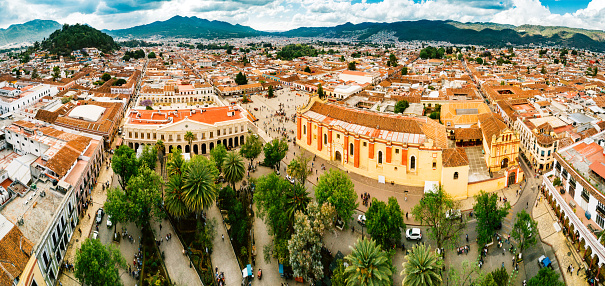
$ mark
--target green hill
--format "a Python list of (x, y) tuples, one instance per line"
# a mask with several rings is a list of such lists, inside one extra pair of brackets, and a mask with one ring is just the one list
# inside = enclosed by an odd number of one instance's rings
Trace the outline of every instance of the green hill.
[(61, 29), (57, 30), (41, 43), (41, 48), (48, 51), (53, 54), (65, 55), (69, 55), (72, 51), (84, 48), (96, 48), (101, 51), (107, 53), (119, 48), (118, 44), (114, 42), (112, 37), (102, 32), (87, 25), (78, 24), (74, 25), (65, 24)]
[(236, 38), (258, 36), (268, 34), (264, 32), (258, 31), (246, 26), (238, 25), (240, 24), (233, 25), (229, 23), (221, 21), (210, 21), (205, 19), (201, 19), (194, 16), (190, 17), (175, 16), (165, 21), (157, 21), (149, 24), (137, 26), (125, 29), (113, 30), (104, 31), (109, 34), (115, 36), (131, 38), (143, 38), (155, 36), (182, 38), (204, 38), (208, 39), (221, 38)]
[(61, 28), (61, 24), (55, 21), (49, 20), (34, 20), (21, 24), (14, 24), (5, 29), (0, 29), (0, 45), (6, 45), (8, 44), (40, 41), (49, 36), (54, 31)]

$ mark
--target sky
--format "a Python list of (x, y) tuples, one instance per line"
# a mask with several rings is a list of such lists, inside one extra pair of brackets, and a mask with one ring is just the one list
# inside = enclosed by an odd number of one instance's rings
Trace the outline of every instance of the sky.
[(176, 15), (185, 16), (196, 16), (204, 19), (225, 21), (234, 24), (246, 25), (258, 30), (267, 31), (282, 31), (300, 27), (321, 26), (332, 26), (346, 23), (377, 22), (389, 22), (426, 19), (433, 20), (454, 20), (464, 22), (491, 22), (516, 25), (529, 24), (553, 26), (563, 26), (601, 30), (605, 30), (605, 0), (93, 0), (0, 0), (0, 27), (5, 28), (12, 24), (22, 23), (34, 19), (47, 19), (69, 24), (86, 23), (98, 29), (120, 29), (168, 19)]

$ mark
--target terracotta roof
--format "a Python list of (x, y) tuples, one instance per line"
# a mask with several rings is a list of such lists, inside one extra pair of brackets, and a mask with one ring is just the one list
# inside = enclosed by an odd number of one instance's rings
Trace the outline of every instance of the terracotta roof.
[(465, 148), (447, 148), (449, 149), (444, 149), (442, 152), (442, 157), (443, 167), (457, 167), (469, 165), (469, 161), (466, 153), (464, 149)]
[(458, 128), (454, 129), (454, 135), (456, 140), (481, 140), (482, 138), (482, 133), (480, 128), (476, 127), (473, 127), (469, 128)]
[(480, 127), (483, 134), (483, 138), (489, 142), (491, 142), (493, 135), (498, 136), (501, 132), (507, 128), (506, 124), (503, 121), (500, 116), (491, 113), (480, 114), (479, 117)]
[(88, 145), (92, 139), (88, 137), (83, 136), (79, 136), (75, 139), (70, 141), (64, 146), (52, 157), (47, 161), (46, 166), (54, 172), (61, 177), (65, 176), (72, 166)]
[(384, 130), (396, 132), (416, 134), (424, 134), (435, 142), (438, 147), (443, 148), (447, 148), (447, 134), (444, 126), (433, 120), (426, 118), (416, 118), (394, 115), (390, 115), (347, 108), (331, 104), (327, 104), (315, 101), (309, 110), (325, 116), (345, 122), (367, 127), (374, 128), (378, 130)]
[(11, 263), (0, 262), (0, 285), (12, 285), (15, 278), (18, 278), (25, 268), (30, 256), (33, 246), (32, 242), (27, 239), (19, 229), (18, 227), (14, 226), (0, 241), (0, 260), (9, 262)]

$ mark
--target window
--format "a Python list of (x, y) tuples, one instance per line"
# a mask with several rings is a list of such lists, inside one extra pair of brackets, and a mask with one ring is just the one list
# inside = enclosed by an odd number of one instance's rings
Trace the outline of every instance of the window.
[(396, 155), (397, 154), (399, 154), (399, 150), (397, 147), (395, 150)]
[(382, 164), (383, 158), (382, 160), (383, 153), (382, 155), (382, 151), (378, 151), (378, 164)]
[(349, 153), (352, 157), (354, 154), (354, 145), (355, 144), (351, 143), (349, 145)]
[(367, 147), (367, 142), (363, 142), (363, 147)]
[(447, 122), (447, 126), (450, 127), (451, 127), (451, 122)]
[(453, 179), (456, 180), (458, 179), (459, 175), (458, 171), (457, 173), (456, 171), (453, 176)]
[(413, 170), (416, 168), (416, 160), (415, 156), (411, 156), (410, 159), (410, 169)]
[(49, 261), (48, 255), (45, 251), (42, 256), (43, 257), (44, 265), (45, 268), (48, 267)]
[(590, 197), (590, 195), (586, 189), (583, 189), (582, 192), (581, 196), (588, 204)]
[(38, 285), (35, 280), (36, 279), (32, 279), (32, 281), (31, 286), (38, 286)]
[(340, 139), (340, 134), (337, 134), (337, 139)]
[(327, 134), (324, 134), (323, 138), (324, 144), (327, 144)]
[(307, 130), (306, 129), (306, 125), (303, 125), (303, 134), (306, 134)]
[(545, 154), (544, 150), (541, 151), (541, 156), (544, 156)]
[(434, 161), (432, 164), (432, 168), (435, 169), (436, 169), (437, 163)]

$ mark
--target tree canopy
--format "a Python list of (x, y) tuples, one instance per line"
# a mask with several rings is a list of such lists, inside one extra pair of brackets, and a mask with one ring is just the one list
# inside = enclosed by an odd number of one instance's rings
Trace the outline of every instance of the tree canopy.
[(113, 286), (122, 285), (119, 272), (119, 268), (126, 268), (126, 262), (117, 248), (113, 245), (105, 246), (97, 239), (87, 239), (82, 243), (81, 248), (77, 250), (74, 264), (75, 270), (75, 277), (82, 283), (86, 285), (96, 285)]
[(430, 226), (429, 232), (429, 236), (437, 242), (437, 247), (441, 248), (444, 244), (455, 243), (457, 238), (460, 237), (462, 231), (466, 225), (462, 219), (454, 219), (446, 216), (447, 212), (451, 210), (458, 210), (460, 207), (460, 203), (456, 201), (441, 187), (432, 192), (425, 193), (424, 197), (419, 203), (415, 205), (411, 212), (415, 220), (420, 222), (421, 224)]
[(279, 163), (285, 156), (288, 149), (288, 144), (285, 138), (279, 139), (276, 138), (264, 145), (263, 149), (264, 155), (264, 159), (263, 163), (264, 165), (272, 168), (278, 166), (279, 168)]
[(236, 84), (240, 85), (244, 85), (248, 83), (248, 79), (247, 79), (246, 75), (244, 75), (241, 71), (236, 75), (235, 80)]
[(135, 151), (126, 145), (122, 145), (116, 149), (115, 153), (112, 158), (111, 162), (112, 166), (112, 170), (119, 176), (119, 181), (122, 189), (126, 189), (126, 182), (128, 182), (132, 176), (136, 174), (139, 164)]
[(240, 151), (240, 153), (242, 156), (250, 161), (250, 165), (252, 165), (253, 161), (259, 156), (262, 151), (263, 144), (259, 138), (259, 136), (251, 133), (249, 133), (246, 138), (245, 143), (241, 146)]
[(80, 50), (84, 48), (96, 48), (104, 53), (109, 53), (120, 48), (114, 41), (112, 37), (102, 32), (87, 25), (81, 24), (70, 25), (64, 24), (62, 28), (52, 33), (40, 44), (41, 48), (48, 51), (52, 54), (67, 56), (74, 50)]
[(409, 102), (405, 100), (401, 100), (397, 102), (394, 107), (394, 112), (397, 113), (403, 113), (409, 106)]
[(478, 234), (478, 242), (481, 244), (485, 244), (491, 241), (498, 226), (500, 226), (504, 217), (506, 217), (511, 207), (508, 202), (502, 205), (498, 205), (499, 198), (497, 193), (488, 193), (482, 190), (479, 194), (475, 195), (475, 199), (476, 203), (473, 207), (473, 211), (477, 220), (477, 225), (476, 229)]
[(537, 275), (528, 280), (527, 286), (542, 286), (546, 285), (551, 286), (563, 286), (566, 284), (559, 280), (559, 274), (549, 267), (545, 267), (540, 269)]
[(392, 285), (392, 276), (394, 271), (390, 257), (373, 239), (363, 238), (365, 239), (358, 239), (354, 247), (352, 247), (352, 253), (346, 256), (345, 259), (348, 264), (345, 270), (346, 281), (347, 285), (354, 286), (364, 286), (369, 285), (384, 286), (388, 286)]
[(445, 53), (445, 49), (443, 48), (436, 49), (435, 47), (429, 46), (424, 48), (420, 51), (419, 57), (423, 59), (441, 59)]
[(276, 55), (278, 59), (286, 60), (290, 60), (301, 57), (306, 56), (314, 57), (318, 55), (318, 51), (312, 46), (304, 44), (290, 44), (283, 47)]
[(511, 231), (511, 236), (517, 241), (520, 252), (528, 247), (537, 243), (537, 223), (532, 218), (529, 213), (523, 210), (516, 214), (516, 220)]
[(367, 221), (367, 230), (374, 240), (386, 249), (389, 249), (394, 243), (398, 243), (401, 238), (401, 232), (406, 226), (404, 222), (402, 213), (398, 201), (393, 197), (389, 197), (387, 204), (374, 198), (372, 201), (371, 205), (366, 213)]
[(358, 205), (357, 200), (357, 194), (354, 189), (354, 186), (349, 176), (340, 169), (330, 169), (322, 175), (314, 189), (316, 199), (319, 204), (323, 204), (324, 202), (328, 202), (335, 207), (338, 217), (343, 220), (345, 224), (349, 224), (349, 219)]
[(296, 179), (300, 184), (304, 185), (308, 176), (312, 174), (312, 171), (310, 163), (312, 157), (304, 156), (301, 152), (296, 158), (292, 159), (288, 165), (287, 172), (290, 176)]
[(222, 170), (222, 164), (227, 154), (227, 151), (225, 146), (221, 144), (217, 144), (217, 146), (210, 151), (210, 156), (214, 162), (217, 169), (220, 171)]

